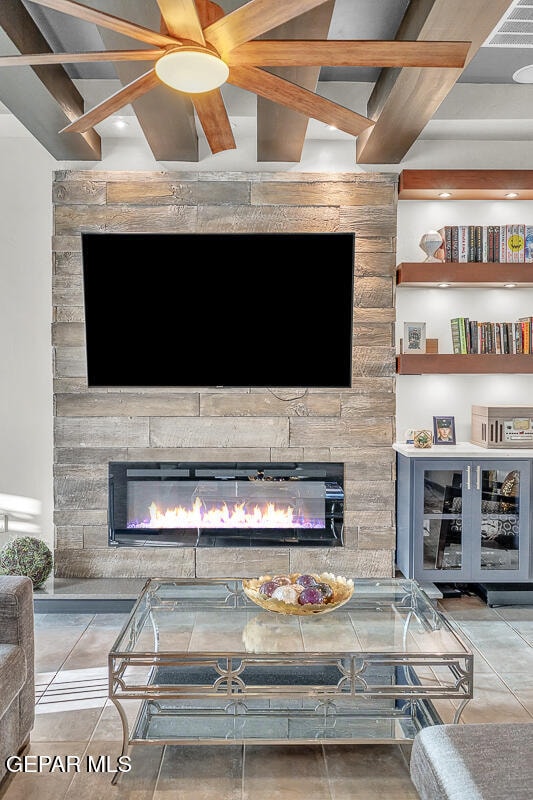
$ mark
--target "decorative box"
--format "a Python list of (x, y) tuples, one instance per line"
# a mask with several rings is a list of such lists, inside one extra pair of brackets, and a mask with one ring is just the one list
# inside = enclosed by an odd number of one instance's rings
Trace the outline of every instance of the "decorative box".
[(513, 406), (509, 405), (491, 406), (481, 406), (473, 405), (472, 409), (471, 422), (471, 443), (491, 449), (516, 448), (528, 448), (533, 449), (533, 406)]

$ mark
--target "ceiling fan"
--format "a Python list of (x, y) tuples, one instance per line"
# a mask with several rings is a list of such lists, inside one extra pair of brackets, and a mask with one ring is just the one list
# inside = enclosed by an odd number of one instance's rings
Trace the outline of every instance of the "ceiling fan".
[(153, 61), (153, 65), (149, 70), (91, 109), (71, 121), (59, 133), (82, 133), (162, 83), (190, 97), (211, 151), (215, 153), (236, 148), (230, 122), (219, 86), (227, 82), (355, 136), (376, 122), (263, 68), (290, 67), (355, 66), (463, 68), (471, 42), (417, 41), (396, 40), (392, 41), (257, 38), (331, 0), (251, 0), (227, 15), (213, 0), (157, 0), (163, 22), (159, 32), (72, 0), (32, 0), (35, 4), (53, 9), (135, 39), (149, 46), (144, 48), (70, 53), (47, 53), (0, 56), (0, 66), (30, 66), (105, 61)]

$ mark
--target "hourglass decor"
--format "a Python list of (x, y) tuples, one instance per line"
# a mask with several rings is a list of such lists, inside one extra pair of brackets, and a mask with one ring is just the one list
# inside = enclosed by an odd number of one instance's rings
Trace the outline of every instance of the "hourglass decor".
[(424, 262), (435, 262), (444, 261), (444, 243), (441, 234), (435, 230), (431, 230), (423, 234), (419, 243), (420, 247), (427, 256)]

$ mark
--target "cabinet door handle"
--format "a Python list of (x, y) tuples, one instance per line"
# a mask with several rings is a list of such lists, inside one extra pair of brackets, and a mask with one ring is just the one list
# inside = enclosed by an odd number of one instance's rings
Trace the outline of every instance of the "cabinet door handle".
[(471, 467), (467, 465), (466, 470), (466, 486), (467, 490), (471, 490)]
[(476, 468), (476, 489), (480, 491), (481, 485), (481, 467), (478, 465)]

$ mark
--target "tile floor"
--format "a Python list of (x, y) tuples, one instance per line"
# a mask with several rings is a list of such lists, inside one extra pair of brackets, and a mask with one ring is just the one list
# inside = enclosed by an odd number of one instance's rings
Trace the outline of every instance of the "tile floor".
[[(120, 800), (161, 800), (172, 797), (182, 800), (329, 800), (417, 800), (418, 796), (408, 777), (409, 746), (381, 745), (289, 747), (285, 746), (187, 746), (179, 747), (139, 746), (132, 749), (132, 772), (123, 774), (115, 787), (110, 784), (110, 774), (70, 773), (15, 774), (0, 791), (0, 800)], [(108, 756), (113, 767), (120, 752), (121, 727), (116, 709), (107, 699), (107, 653), (127, 616), (123, 614), (65, 614), (39, 613), (35, 615), (36, 635), (36, 720), (30, 752), (35, 755), (76, 755), (85, 763), (86, 755)], [(490, 608), (476, 596), (440, 600), (440, 607), (457, 623), (475, 653), (475, 696), (465, 709), (462, 722), (533, 721), (533, 605)], [(453, 708), (449, 702), (443, 702), (437, 707), (445, 723), (452, 720)]]

